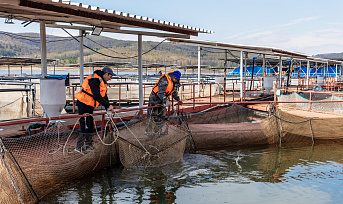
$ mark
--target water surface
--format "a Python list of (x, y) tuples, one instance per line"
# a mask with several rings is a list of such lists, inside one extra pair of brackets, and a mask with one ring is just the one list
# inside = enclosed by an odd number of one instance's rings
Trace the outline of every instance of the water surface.
[(158, 168), (127, 169), (120, 167), (106, 169), (69, 184), (45, 197), (43, 203), (148, 203), (185, 203), (189, 204), (208, 203), (332, 203), (342, 203), (343, 197), (343, 144), (330, 144), (329, 145), (299, 146), (274, 146), (254, 148), (241, 148), (218, 150), (199, 151), (195, 154), (185, 154), (183, 162)]

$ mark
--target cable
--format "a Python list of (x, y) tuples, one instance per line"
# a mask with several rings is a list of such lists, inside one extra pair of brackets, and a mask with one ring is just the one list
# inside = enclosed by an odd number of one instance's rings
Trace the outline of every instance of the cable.
[(93, 40), (87, 37), (84, 37), (87, 39), (100, 46), (115, 53), (123, 55), (127, 57), (129, 56), (127, 56), (122, 53), (117, 52), (108, 48)]
[[(127, 57), (126, 58), (120, 57), (111, 56), (97, 51), (84, 44), (83, 45), (83, 46), (89, 49), (98, 54), (108, 57), (116, 59), (129, 59), (138, 57), (138, 54), (137, 56)], [(142, 55), (149, 53), (151, 51), (157, 47), (165, 41), (167, 40), (165, 39), (162, 41), (154, 47), (146, 52), (145, 51)], [(79, 42), (81, 42), (77, 39), (67, 31), (63, 28), (61, 29), (63, 30), (77, 41)]]

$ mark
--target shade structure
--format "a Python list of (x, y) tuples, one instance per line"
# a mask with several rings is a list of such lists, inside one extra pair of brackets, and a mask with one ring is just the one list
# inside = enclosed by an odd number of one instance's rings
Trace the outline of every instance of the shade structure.
[[(254, 76), (259, 75), (263, 76), (263, 67), (259, 66), (255, 66), (254, 69)], [(240, 67), (235, 68), (235, 69), (228, 73), (229, 76), (240, 76)], [(265, 67), (266, 75), (274, 75), (277, 70), (277, 68), (269, 68)], [(248, 67), (247, 66), (246, 75), (247, 76), (251, 76), (252, 74), (252, 66)], [(245, 73), (245, 68), (243, 68), (243, 73)]]
[(294, 72), (293, 76), (296, 77), (298, 77), (299, 71), (300, 69), (300, 77), (302, 77), (307, 76), (307, 72), (310, 77), (316, 76), (315, 75), (315, 68), (309, 68), (309, 72), (307, 71), (307, 67), (303, 66), (299, 67), (297, 67)]
[(337, 71), (335, 66), (330, 66), (330, 68), (329, 66), (325, 75), (328, 76), (336, 76), (340, 75), (340, 66), (337, 66)]

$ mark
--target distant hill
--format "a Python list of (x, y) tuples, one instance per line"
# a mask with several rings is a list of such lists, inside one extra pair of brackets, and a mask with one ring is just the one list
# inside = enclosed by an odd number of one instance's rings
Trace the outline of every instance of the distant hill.
[[(104, 56), (88, 49), (84, 48), (85, 62), (98, 61), (119, 61), (130, 62), (133, 64), (137, 64), (137, 58), (132, 58), (133, 56), (137, 56), (137, 41), (129, 41), (114, 39), (107, 37), (87, 35), (84, 39), (84, 44), (96, 51), (108, 56)], [(38, 33), (11, 33), (0, 31), (0, 56), (8, 56), (25, 57), (40, 58), (40, 41)], [(188, 65), (197, 64), (197, 48), (198, 47), (178, 44), (172, 44), (168, 42), (163, 42), (162, 44), (143, 56), (143, 63), (165, 63), (181, 65)], [(72, 38), (68, 38), (49, 35), (47, 37), (47, 46), (48, 58), (59, 59), (59, 63), (64, 64), (73, 64), (79, 62), (79, 42)], [(202, 64), (219, 67), (223, 67), (223, 61), (219, 61), (218, 58), (224, 58), (223, 54), (212, 52), (202, 52)], [(143, 43), (143, 54), (159, 44), (159, 42), (145, 41)]]
[(328, 59), (343, 59), (343, 52), (339, 53), (334, 53), (320, 54), (317, 55), (315, 56), (323, 58)]

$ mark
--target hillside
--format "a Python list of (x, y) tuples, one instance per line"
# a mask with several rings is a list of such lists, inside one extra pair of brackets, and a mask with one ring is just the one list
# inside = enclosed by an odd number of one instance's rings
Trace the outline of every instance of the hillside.
[(334, 53), (320, 54), (317, 55), (315, 56), (323, 58), (328, 59), (343, 59), (343, 52), (339, 53)]
[[(137, 64), (137, 51), (137, 42), (114, 39), (107, 37), (87, 35), (84, 39), (84, 44), (95, 51), (85, 48), (84, 50), (85, 58), (85, 62), (98, 61), (117, 61), (130, 62), (133, 64)], [(143, 63), (165, 63), (181, 65), (188, 65), (197, 64), (197, 47), (177, 44), (172, 44), (168, 42), (164, 42), (158, 46), (159, 42), (145, 41), (143, 44), (143, 53), (152, 50), (143, 56)], [(36, 58), (40, 58), (40, 42), (38, 33), (9, 33), (0, 31), (0, 56), (31, 57)], [(64, 64), (71, 64), (79, 62), (79, 42), (72, 38), (69, 38), (47, 35), (47, 53), (48, 58), (59, 59), (59, 63)], [(209, 52), (202, 52), (202, 64), (219, 67), (219, 66), (223, 67), (223, 61), (219, 61), (218, 58), (222, 58), (225, 56), (221, 53)], [(97, 52), (101, 53), (108, 56), (106, 56), (96, 53)], [(157, 47), (153, 49), (156, 45)]]

